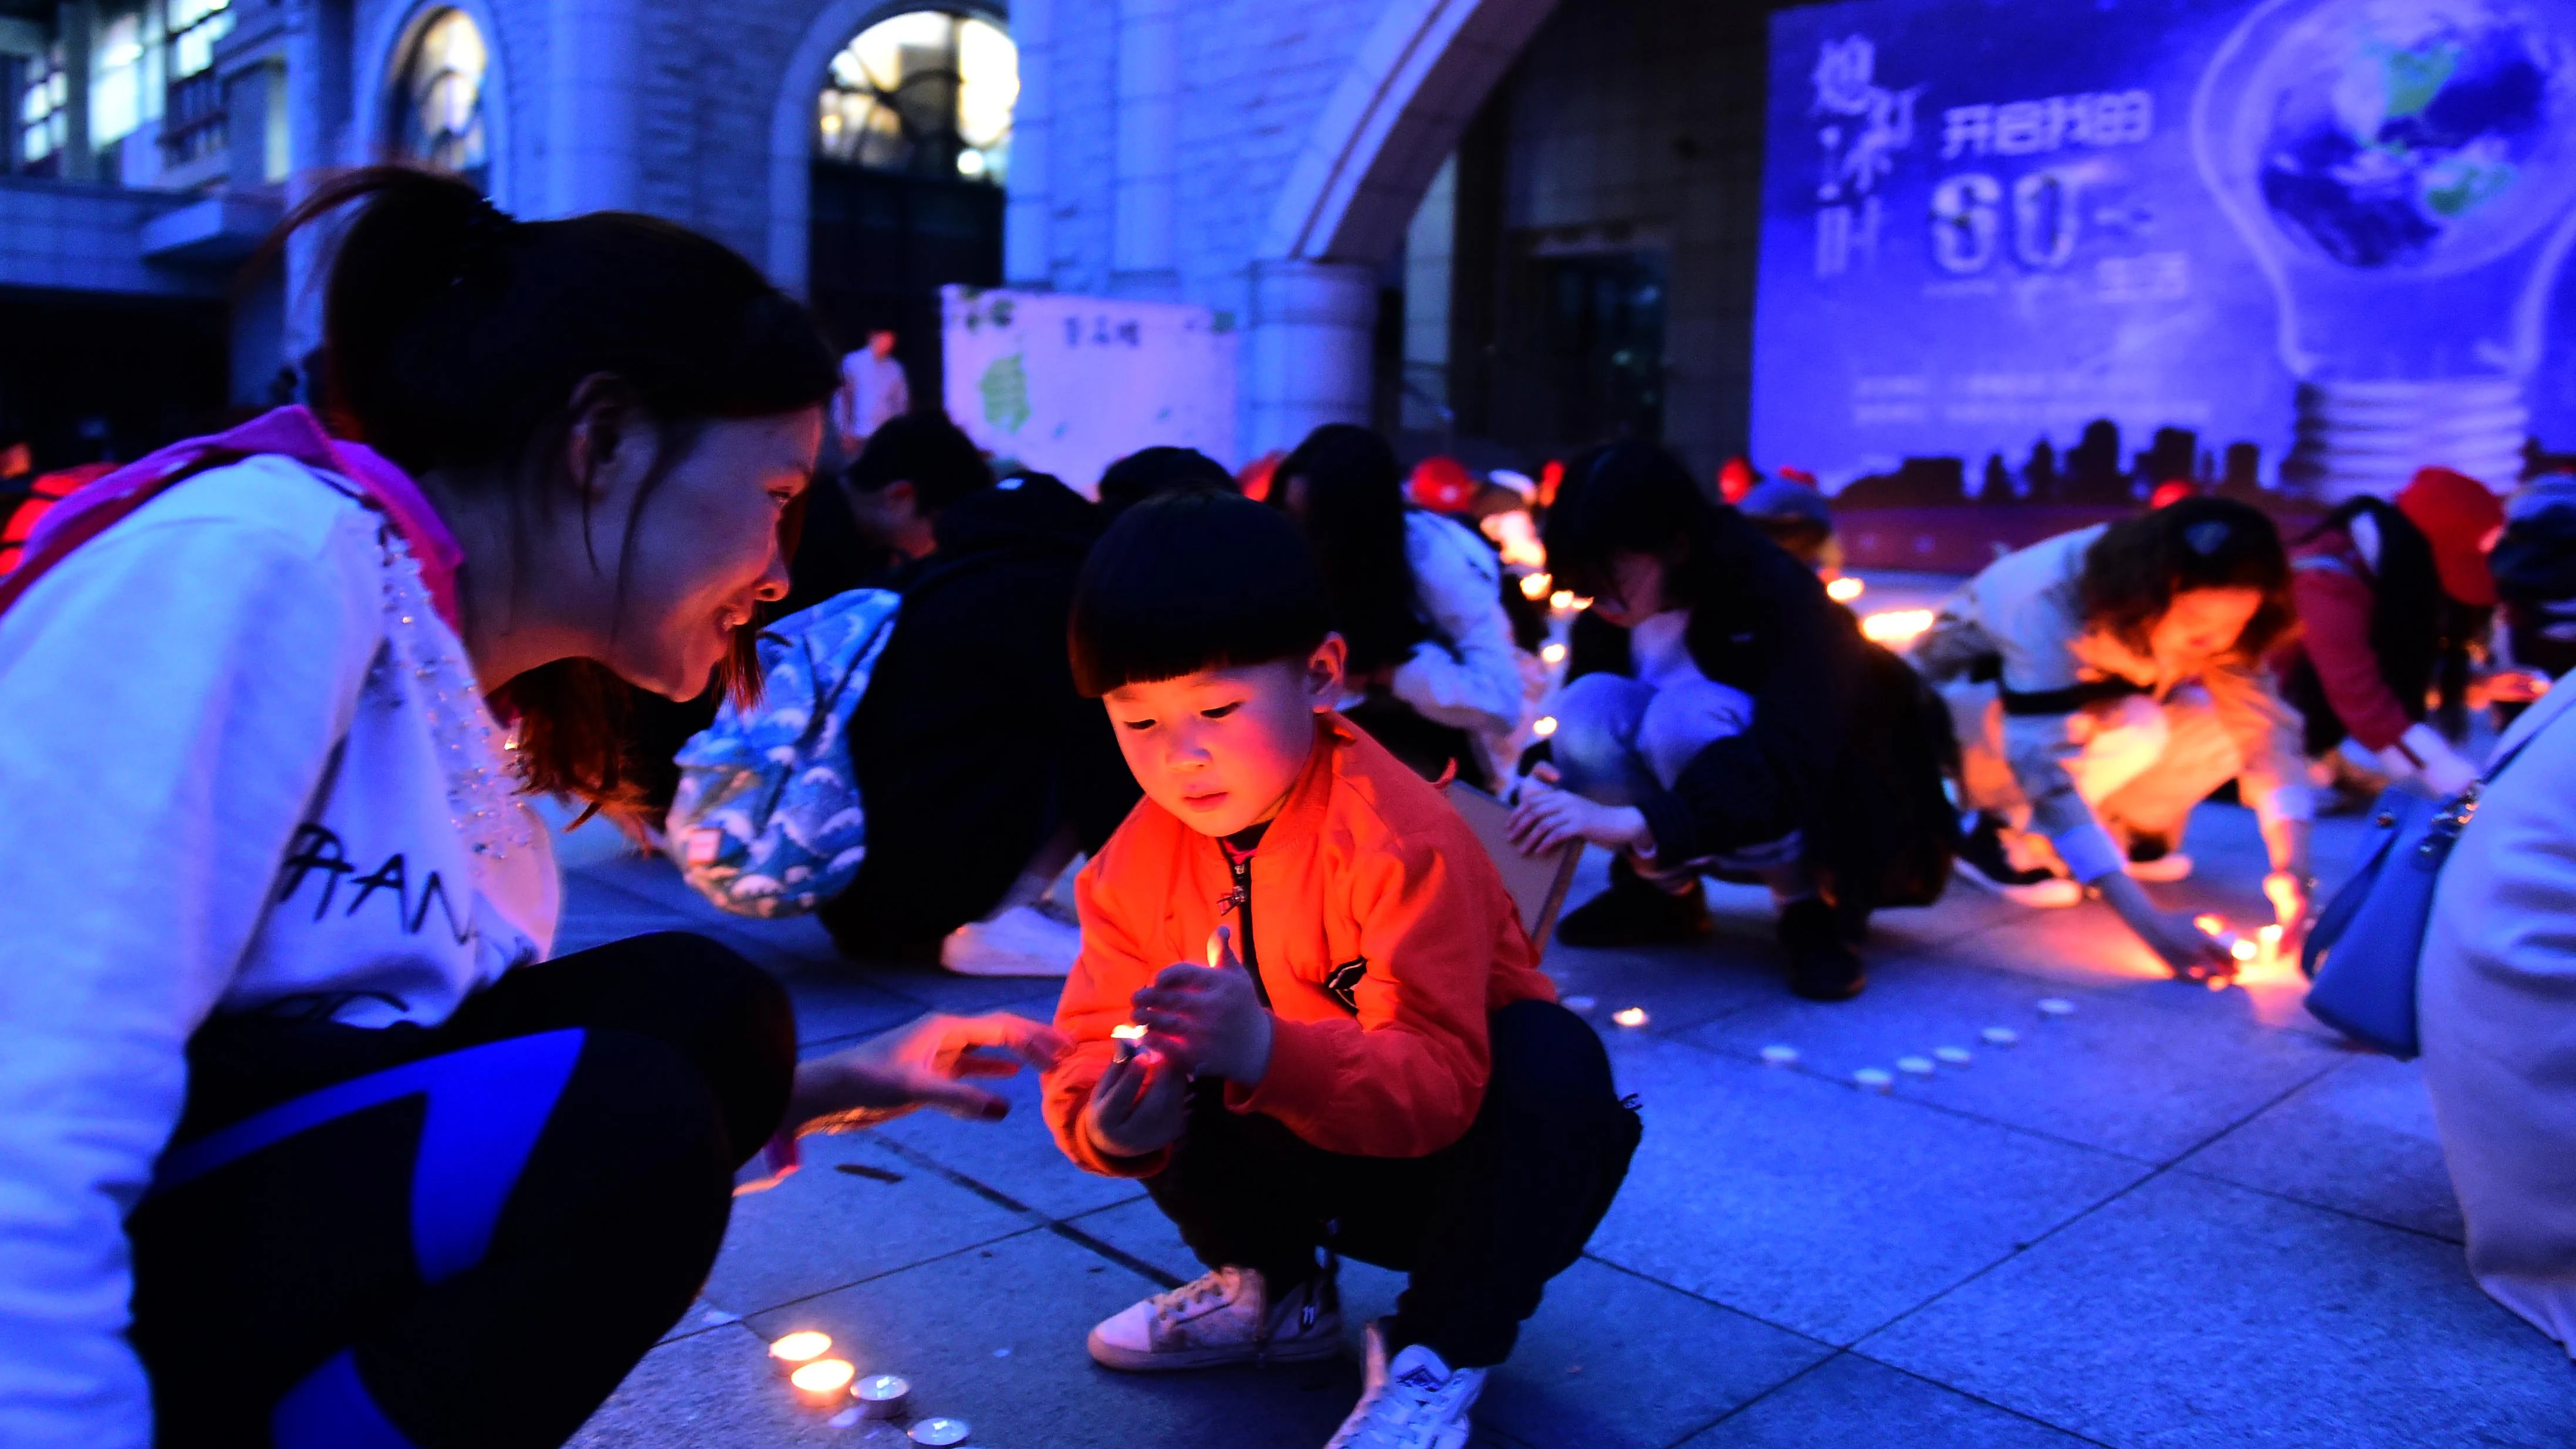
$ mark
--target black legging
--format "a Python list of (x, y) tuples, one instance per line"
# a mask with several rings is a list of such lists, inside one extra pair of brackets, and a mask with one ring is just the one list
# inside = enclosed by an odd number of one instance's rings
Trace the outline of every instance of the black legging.
[(1524, 1000), (1490, 1015), (1491, 1077), (1476, 1120), (1458, 1143), (1417, 1159), (1338, 1155), (1310, 1144), (1274, 1117), (1228, 1109), (1219, 1082), (1194, 1086), (1188, 1125), (1165, 1170), (1145, 1182), (1152, 1197), (1204, 1264), (1258, 1268), (1275, 1292), (1314, 1275), (1317, 1245), (1411, 1274), (1390, 1331), (1390, 1354), (1415, 1341), (1428, 1343), (1455, 1368), (1503, 1363), (1548, 1281), (1574, 1263), (1623, 1181), (1642, 1129), (1636, 1112), (1617, 1098), (1606, 1053), (1591, 1026), (1555, 1003)]
[(191, 1041), (189, 1110), (129, 1228), (135, 1251), (134, 1340), (153, 1381), (159, 1444), (362, 1449), (553, 1446), (565, 1441), (682, 1313), (702, 1283), (727, 1226), (732, 1172), (772, 1135), (784, 1111), (796, 1054), (791, 1010), (777, 982), (720, 945), (694, 935), (660, 934), (622, 941), (510, 973), (438, 1027), (370, 1030), (272, 1015), (217, 1018)]

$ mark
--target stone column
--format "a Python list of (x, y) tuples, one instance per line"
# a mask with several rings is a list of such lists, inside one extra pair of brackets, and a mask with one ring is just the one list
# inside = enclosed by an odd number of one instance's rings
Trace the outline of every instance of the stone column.
[[(99, 8), (90, 0), (71, 0), (58, 8), (57, 21), (60, 28), (68, 93), (66, 136), (56, 174), (66, 180), (89, 181), (99, 179), (90, 123), (90, 84)], [(14, 144), (18, 117), (13, 113), (6, 117)]]
[(633, 210), (639, 205), (641, 170), (638, 144), (642, 14), (636, 0), (550, 0), (546, 102), (546, 183), (539, 215), (563, 216), (608, 209)]
[(1246, 457), (1295, 446), (1314, 427), (1331, 422), (1368, 423), (1370, 415), (1373, 331), (1377, 299), (1376, 271), (1366, 265), (1328, 261), (1256, 260), (1251, 271), (1253, 314), (1241, 372), (1242, 451)]
[(1113, 289), (1128, 295), (1169, 295), (1176, 286), (1176, 237), (1174, 207), (1179, 91), (1179, 0), (1119, 0), (1112, 254)]
[(1054, 51), (1055, 0), (1016, 0), (1011, 9), (1011, 32), (1018, 56), (1020, 89), (1013, 117), (1007, 189), (1004, 275), (1008, 285), (1044, 288), (1052, 283), (1050, 152), (1054, 129), (1052, 71)]

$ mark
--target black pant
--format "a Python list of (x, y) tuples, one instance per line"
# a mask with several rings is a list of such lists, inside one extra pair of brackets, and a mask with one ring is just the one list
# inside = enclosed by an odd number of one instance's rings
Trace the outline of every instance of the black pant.
[(634, 938), (510, 973), (437, 1028), (364, 1029), (270, 1015), (217, 1018), (190, 1042), (190, 1105), (149, 1195), (128, 1221), (135, 1252), (134, 1341), (152, 1377), (161, 1446), (556, 1446), (568, 1438), (687, 1307), (710, 1267), (728, 1221), (732, 1172), (776, 1131), (796, 1061), (792, 1013), (776, 982), (720, 945), (686, 934)]
[(1554, 1003), (1524, 1001), (1491, 1015), (1492, 1075), (1475, 1122), (1458, 1143), (1421, 1158), (1369, 1158), (1331, 1153), (1309, 1144), (1271, 1116), (1229, 1111), (1217, 1083), (1194, 1089), (1189, 1124), (1168, 1166), (1145, 1185), (1204, 1264), (1256, 1267), (1277, 1291), (1314, 1277), (1317, 1245), (1412, 1275), (1389, 1330), (1389, 1350), (1426, 1342), (1454, 1367), (1488, 1367), (1507, 1359), (1521, 1323), (1537, 1310), (1545, 1284), (1574, 1263), (1623, 1181), (1642, 1129), (1636, 1112), (1617, 1098), (1605, 1052), (1589, 1025)]

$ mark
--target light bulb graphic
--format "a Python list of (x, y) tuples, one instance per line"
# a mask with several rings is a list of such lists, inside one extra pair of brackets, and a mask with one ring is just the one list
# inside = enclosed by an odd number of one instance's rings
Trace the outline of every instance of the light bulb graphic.
[(2192, 139), (2200, 174), (2263, 268), (2279, 300), (2279, 356), (2299, 383), (2297, 439), (2282, 476), (2327, 500), (2395, 492), (2421, 465), (2446, 464), (2501, 489), (2518, 480), (2529, 423), (2526, 383), (2543, 356), (2551, 291), (2576, 235), (2576, 0), (2267, 0), (2247, 14), (2212, 57), (2193, 102)]

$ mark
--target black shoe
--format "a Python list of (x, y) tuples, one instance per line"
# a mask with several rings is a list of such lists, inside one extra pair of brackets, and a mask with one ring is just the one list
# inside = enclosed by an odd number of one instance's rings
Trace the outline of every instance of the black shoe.
[(1790, 903), (1781, 913), (1778, 924), (1779, 939), (1789, 955), (1791, 990), (1804, 999), (1828, 1002), (1845, 1000), (1860, 994), (1866, 983), (1861, 958), (1851, 947), (1833, 908), (1821, 898), (1810, 897)]
[(1553, 937), (1568, 945), (1585, 948), (1629, 947), (1687, 941), (1707, 935), (1714, 926), (1696, 876), (1691, 879), (1687, 890), (1677, 895), (1639, 877), (1623, 856), (1612, 863), (1608, 889), (1560, 918)]
[(2001, 822), (1991, 815), (1980, 814), (1974, 827), (1962, 837), (1956, 855), (1957, 872), (1971, 883), (2022, 905), (2052, 908), (2074, 905), (2082, 900), (2082, 890), (2076, 884), (2044, 869), (2018, 869), (2011, 864), (2006, 846), (2000, 836)]

